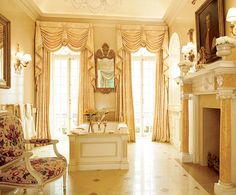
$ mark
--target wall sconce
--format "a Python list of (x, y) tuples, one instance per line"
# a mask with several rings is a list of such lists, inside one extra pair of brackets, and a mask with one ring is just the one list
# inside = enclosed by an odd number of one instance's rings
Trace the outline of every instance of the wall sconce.
[(26, 67), (32, 59), (30, 54), (25, 54), (22, 52), (20, 52), (19, 48), (19, 44), (17, 44), (17, 51), (15, 55), (16, 59), (16, 61), (14, 65), (15, 70), (16, 72), (20, 72), (22, 69), (22, 67)]
[(236, 36), (236, 32), (235, 34), (234, 30), (236, 19), (236, 8), (234, 7), (231, 8), (230, 7), (227, 13), (226, 20), (226, 21), (231, 23), (230, 28), (231, 29), (231, 33)]
[(185, 45), (183, 46), (181, 52), (183, 55), (183, 60), (179, 63), (178, 67), (179, 66), (181, 72), (181, 76), (186, 76), (189, 71), (192, 66), (193, 68), (195, 58), (195, 54), (194, 53), (195, 47), (193, 43), (193, 29), (191, 29), (188, 31), (189, 39), (190, 41)]

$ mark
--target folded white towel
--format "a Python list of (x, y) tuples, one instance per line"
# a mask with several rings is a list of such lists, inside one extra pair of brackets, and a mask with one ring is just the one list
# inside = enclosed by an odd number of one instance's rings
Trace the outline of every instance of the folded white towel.
[(88, 131), (89, 124), (85, 123), (81, 124), (77, 127), (74, 129), (80, 129)]
[(128, 126), (124, 123), (119, 123), (118, 125), (118, 129), (128, 129)]
[(124, 123), (119, 123), (118, 126), (118, 128), (117, 128), (120, 132), (121, 133), (129, 133), (129, 131), (128, 126)]
[(25, 112), (24, 117), (24, 137), (27, 139), (31, 139), (31, 138), (36, 136), (35, 126), (34, 119), (32, 113), (32, 104), (25, 104), (24, 107), (24, 114)]
[(32, 105), (30, 104), (25, 104), (25, 117), (30, 118), (32, 115), (32, 111), (31, 108), (32, 110)]
[(80, 135), (87, 134), (88, 134), (88, 131), (80, 128), (75, 128), (77, 129), (73, 129), (69, 132)]

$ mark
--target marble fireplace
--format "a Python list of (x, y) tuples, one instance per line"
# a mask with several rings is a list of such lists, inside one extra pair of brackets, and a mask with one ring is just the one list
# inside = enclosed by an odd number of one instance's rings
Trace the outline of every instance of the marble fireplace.
[[(191, 162), (200, 164), (206, 167), (207, 163), (207, 155), (209, 151), (219, 156), (220, 163), (219, 170), (219, 181), (215, 185), (214, 190), (216, 195), (236, 195), (236, 64), (231, 61), (225, 61), (221, 60), (208, 65), (205, 68), (193, 73), (190, 73), (181, 79), (181, 90), (182, 94), (181, 99), (182, 110), (181, 123), (181, 160), (186, 163)], [(193, 127), (193, 132), (189, 135), (189, 126)], [(192, 144), (192, 152), (189, 151), (190, 143)], [(191, 115), (192, 119), (188, 120)]]

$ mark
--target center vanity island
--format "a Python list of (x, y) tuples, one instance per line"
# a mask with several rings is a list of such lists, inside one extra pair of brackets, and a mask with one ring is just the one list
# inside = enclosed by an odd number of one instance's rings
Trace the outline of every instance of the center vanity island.
[(90, 133), (89, 130), (89, 124), (82, 124), (77, 128), (73, 130), (68, 134), (69, 138), (69, 148), (70, 152), (69, 157), (69, 163), (68, 167), (69, 171), (86, 170), (94, 170), (117, 169), (128, 169), (129, 165), (128, 163), (127, 152), (128, 129), (125, 123), (108, 122), (105, 132), (98, 129), (96, 123), (93, 128), (94, 132)]

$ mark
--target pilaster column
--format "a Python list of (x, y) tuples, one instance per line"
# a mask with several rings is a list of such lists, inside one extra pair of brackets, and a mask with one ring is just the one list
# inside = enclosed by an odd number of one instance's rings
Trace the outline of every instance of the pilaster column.
[(218, 183), (215, 184), (215, 191), (216, 195), (235, 195), (236, 193), (236, 189), (233, 185), (231, 179), (232, 168), (231, 153), (231, 102), (233, 97), (235, 97), (232, 90), (220, 90), (218, 96), (220, 99), (221, 110), (220, 129), (220, 162), (219, 179)]
[(119, 135), (121, 136), (122, 145), (121, 158), (121, 169), (127, 169), (129, 168), (128, 157), (127, 158), (128, 154), (127, 156), (128, 151), (127, 150), (128, 134), (123, 134)]
[(181, 101), (182, 110), (181, 115), (181, 161), (184, 162), (192, 162), (192, 158), (190, 154), (189, 153), (189, 104), (188, 106), (189, 100), (189, 93), (191, 93), (192, 89), (192, 85), (190, 84), (186, 84), (184, 83), (181, 87), (182, 94)]
[(182, 138), (181, 145), (181, 152), (185, 153), (189, 153), (189, 108), (188, 104), (189, 96), (188, 94), (183, 94), (182, 97), (182, 110), (181, 125), (182, 129), (181, 138)]

